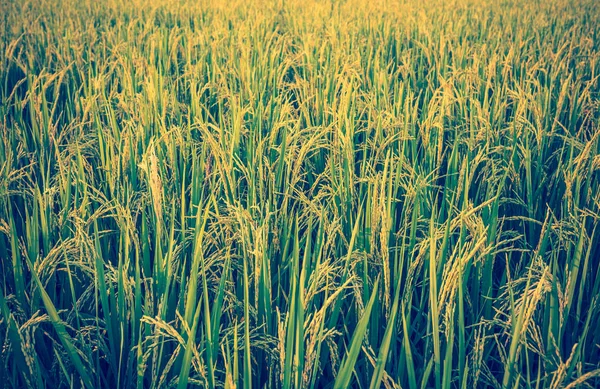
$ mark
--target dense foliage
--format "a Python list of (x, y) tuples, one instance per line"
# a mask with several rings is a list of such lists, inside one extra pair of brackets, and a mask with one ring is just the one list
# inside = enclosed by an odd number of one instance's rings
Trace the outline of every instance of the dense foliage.
[(0, 8), (0, 387), (184, 388), (188, 386), (239, 388), (569, 388), (600, 385), (600, 3), (592, 0), (509, 1), (433, 0), (262, 1), (212, 2), (185, 0), (2, 0)]

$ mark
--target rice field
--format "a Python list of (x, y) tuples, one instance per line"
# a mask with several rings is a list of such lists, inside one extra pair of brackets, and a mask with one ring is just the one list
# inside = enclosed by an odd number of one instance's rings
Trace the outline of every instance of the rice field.
[(600, 2), (589, 0), (326, 0), (236, 0), (224, 3), (206, 0), (1, 0), (0, 11), (0, 388), (358, 388), (363, 389), (600, 388)]

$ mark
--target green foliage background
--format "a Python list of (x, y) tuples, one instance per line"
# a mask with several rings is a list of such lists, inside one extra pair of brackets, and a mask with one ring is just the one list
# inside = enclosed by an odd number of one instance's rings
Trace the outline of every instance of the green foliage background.
[(0, 9), (0, 387), (184, 388), (190, 386), (235, 388), (567, 388), (600, 386), (600, 83), (600, 3), (591, 0), (513, 1), (428, 0), (268, 1), (229, 2), (181, 1), (3, 0)]

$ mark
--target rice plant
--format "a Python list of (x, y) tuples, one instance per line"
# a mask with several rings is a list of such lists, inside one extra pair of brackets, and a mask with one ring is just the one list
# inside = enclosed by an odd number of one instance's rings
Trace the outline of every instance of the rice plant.
[(0, 8), (0, 386), (15, 388), (389, 388), (600, 388), (600, 5), (595, 0), (506, 1), (458, 0), (262, 0), (221, 2), (205, 0), (4, 0)]

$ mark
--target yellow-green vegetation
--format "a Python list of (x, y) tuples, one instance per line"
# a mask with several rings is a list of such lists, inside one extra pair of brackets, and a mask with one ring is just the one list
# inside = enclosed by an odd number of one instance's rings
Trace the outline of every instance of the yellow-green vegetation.
[(600, 2), (593, 0), (506, 1), (434, 0), (261, 1), (213, 2), (189, 0), (2, 0), (0, 8), (0, 386), (44, 388), (389, 388), (600, 388)]

